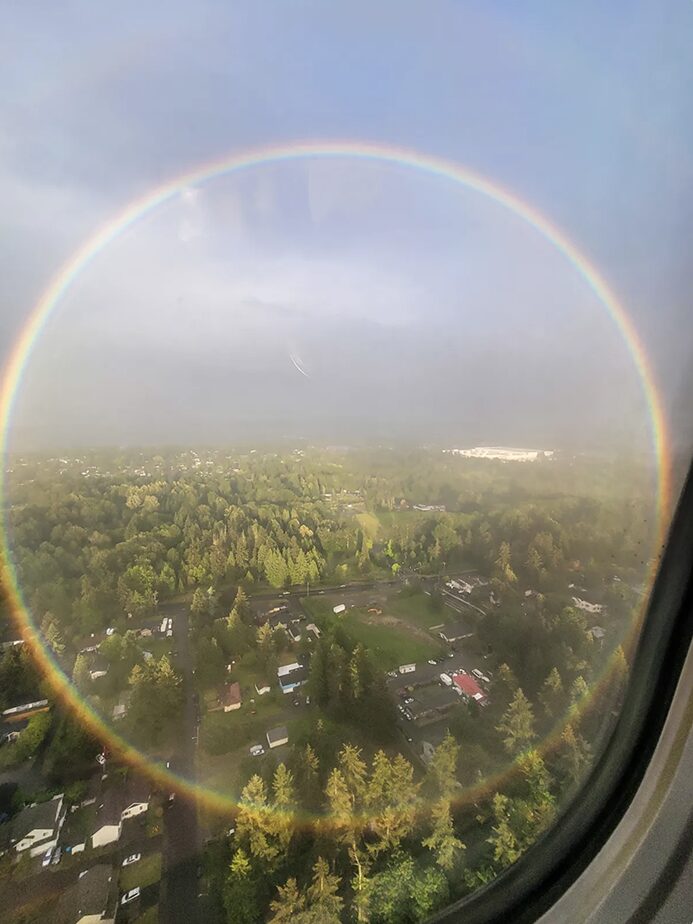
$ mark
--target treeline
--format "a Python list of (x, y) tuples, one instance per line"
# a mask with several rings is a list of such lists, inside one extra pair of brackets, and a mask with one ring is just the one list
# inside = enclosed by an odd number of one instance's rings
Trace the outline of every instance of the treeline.
[[(127, 466), (119, 473), (114, 459), (108, 474), (97, 471), (86, 478), (69, 466), (62, 470), (35, 462), (13, 476), (9, 522), (19, 579), (35, 619), (40, 624), (48, 614), (57, 638), (96, 631), (129, 613), (139, 617), (153, 613), (159, 601), (178, 593), (235, 583), (277, 587), (340, 581), (371, 572), (440, 573), (473, 566), (511, 583), (518, 580), (546, 593), (565, 585), (567, 577), (577, 572), (605, 588), (615, 569), (637, 581), (641, 578), (655, 524), (648, 519), (647, 485), (639, 473), (573, 462), (509, 467), (462, 462), (438, 453), (313, 453), (283, 457), (256, 454), (190, 469), (156, 456), (147, 461), (152, 474)], [(381, 520), (377, 536), (369, 535), (360, 525), (353, 509), (338, 500), (346, 490), (356, 507), (375, 512)], [(448, 513), (419, 513), (408, 509), (414, 501), (446, 502)], [(618, 592), (610, 588), (616, 607)]]

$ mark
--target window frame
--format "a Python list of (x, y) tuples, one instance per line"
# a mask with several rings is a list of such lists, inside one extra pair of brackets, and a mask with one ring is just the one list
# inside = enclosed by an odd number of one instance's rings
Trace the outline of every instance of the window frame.
[[(681, 680), (679, 695), (687, 699), (689, 677), (681, 676), (689, 654), (693, 624), (693, 470), (691, 464), (680, 496), (631, 665), (626, 697), (609, 739), (598, 755), (588, 777), (555, 823), (519, 860), (488, 884), (431, 917), (429, 922), (463, 922), (467, 924), (488, 924), (495, 921), (528, 924), (540, 920), (563, 897), (599, 854), (629, 810), (650, 766)], [(687, 662), (693, 673), (693, 656)]]

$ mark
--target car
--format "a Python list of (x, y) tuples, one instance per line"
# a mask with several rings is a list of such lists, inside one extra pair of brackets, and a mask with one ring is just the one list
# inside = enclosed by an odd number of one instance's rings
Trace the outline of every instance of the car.
[(110, 627), (106, 629), (106, 635), (109, 637), (114, 635), (115, 633), (115, 628), (111, 627)]
[(414, 739), (410, 736), (405, 736), (407, 741), (407, 742), (411, 743), (413, 740)]
[(305, 700), (306, 704), (306, 705), (310, 705), (311, 700), (309, 695), (307, 695)]
[(257, 744), (250, 747), (249, 751), (251, 756), (257, 757), (263, 755), (265, 752), (264, 746), (260, 744)]
[(428, 659), (428, 664), (436, 666), (435, 665), (438, 663), (436, 659)]
[(121, 895), (121, 905), (127, 904), (139, 898), (140, 894), (140, 887), (136, 887)]
[(141, 853), (135, 853), (125, 858), (122, 863), (122, 867), (126, 867), (140, 861), (141, 857)]
[(412, 697), (407, 697), (406, 699), (405, 697), (404, 703), (408, 705), (414, 702), (414, 698)]
[(297, 707), (300, 706), (300, 700), (298, 699), (294, 699), (293, 702), (293, 706)]
[(398, 675), (399, 674), (395, 671), (388, 671), (387, 674), (387, 676), (394, 678), (396, 678)]
[(483, 673), (478, 669), (472, 669), (472, 675), (479, 680), (483, 678)]
[(49, 848), (42, 858), (42, 867), (46, 867), (50, 865), (53, 849)]
[(59, 845), (55, 850), (51, 859), (51, 865), (57, 865), (60, 861), (62, 854), (62, 849)]

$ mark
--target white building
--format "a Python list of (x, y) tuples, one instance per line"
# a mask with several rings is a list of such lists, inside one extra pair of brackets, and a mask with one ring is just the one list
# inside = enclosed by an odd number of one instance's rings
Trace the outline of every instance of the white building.
[(470, 458), (497, 460), (505, 462), (533, 462), (539, 459), (551, 459), (555, 455), (553, 450), (511, 448), (505, 447), (476, 447), (469, 449), (452, 449), (443, 451), (455, 455)]

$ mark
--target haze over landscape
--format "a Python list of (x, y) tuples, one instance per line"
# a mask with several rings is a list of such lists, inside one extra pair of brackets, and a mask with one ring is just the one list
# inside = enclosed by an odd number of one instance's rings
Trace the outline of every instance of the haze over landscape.
[[(109, 246), (85, 270), (57, 309), (29, 362), (13, 419), (12, 446), (19, 449), (111, 444), (218, 443), (283, 437), (333, 441), (430, 440), (447, 444), (536, 443), (569, 448), (647, 448), (650, 440), (641, 387), (624, 342), (606, 312), (568, 262), (521, 220), (480, 194), (402, 166), (311, 158), (256, 168), (189, 189)], [(383, 140), (453, 159), (501, 183), (557, 222), (619, 292), (647, 348), (678, 438), (687, 441), (686, 383), (689, 265), (683, 258), (690, 220), (678, 206), (691, 181), (683, 89), (690, 76), (690, 62), (673, 47), (682, 31), (662, 26), (658, 5), (643, 4), (636, 26), (614, 6), (520, 17), (509, 9), (474, 8), (474, 29), (456, 30), (454, 42), (426, 12), (407, 5), (351, 6), (348, 11), (309, 4), (300, 18), (279, 7), (270, 18), (248, 5), (205, 8), (205, 24), (183, 4), (123, 16), (114, 14), (108, 47), (94, 54), (94, 30), (110, 14), (75, 5), (35, 36), (31, 72), (18, 56), (4, 53), (5, 84), (10, 90), (0, 162), (8, 245), (2, 250), (2, 335), (6, 351), (50, 277), (84, 240), (129, 201), (193, 166), (253, 146), (305, 137)], [(29, 11), (15, 11), (3, 38), (7, 51), (31, 29)], [(673, 7), (671, 16), (690, 17), (690, 10)], [(446, 5), (447, 21), (463, 15)], [(648, 124), (639, 116), (647, 99)]]

